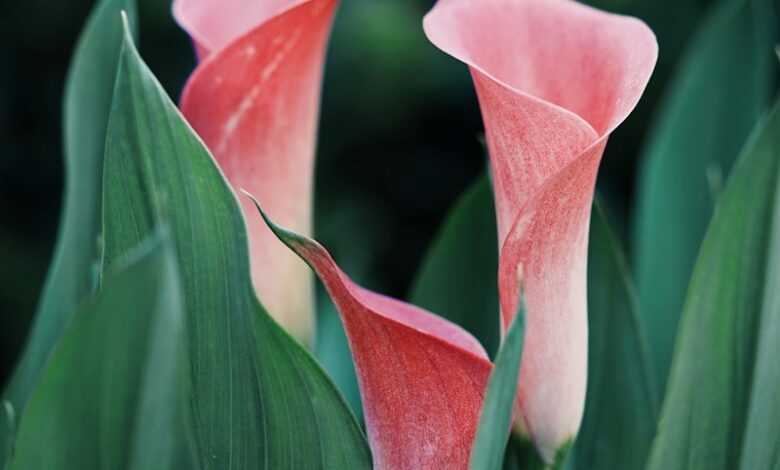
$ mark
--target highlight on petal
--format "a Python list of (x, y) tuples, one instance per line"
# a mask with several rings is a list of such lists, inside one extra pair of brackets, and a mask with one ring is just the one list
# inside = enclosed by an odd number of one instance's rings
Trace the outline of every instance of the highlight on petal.
[(606, 13), (568, 0), (440, 0), (424, 20), (425, 33), (436, 46), (469, 66), (476, 88), (484, 120), (495, 192), (500, 253), (499, 286), (503, 330), (509, 326), (518, 306), (518, 281), (524, 286), (528, 315), (518, 394), (520, 417), (516, 427), (531, 436), (543, 457), (550, 463), (559, 449), (576, 436), (583, 413), (587, 373), (587, 324), (586, 273), (588, 225), (597, 170), (609, 134), (628, 116), (640, 98), (657, 60), (657, 43), (651, 30), (638, 19)]
[(327, 251), (317, 242), (277, 226), (263, 213), (267, 224), (285, 244), (307, 262), (321, 279), (337, 307), (345, 327), (356, 367), (375, 468), (379, 470), (432, 469), (467, 469), (487, 381), (492, 365), (480, 343), (463, 329), (431, 313), (400, 301), (371, 292), (356, 285), (338, 267)]
[(187, 31), (194, 43), (200, 59), (204, 59), (211, 53), (221, 49), (266, 21), (307, 0), (175, 0), (173, 6), (173, 14), (180, 26)]
[[(303, 234), (311, 234), (314, 159), (324, 56), (337, 0), (176, 0), (174, 8), (177, 20), (191, 35), (203, 60), (191, 76), (182, 95), (181, 108), (184, 115), (212, 152), (233, 188), (243, 187), (255, 194), (270, 214), (282, 223)], [(313, 286), (310, 273), (304, 264), (285, 248), (255, 215), (250, 202), (242, 201), (248, 227), (253, 281), (260, 298), (271, 314), (293, 335), (308, 343), (313, 335)]]

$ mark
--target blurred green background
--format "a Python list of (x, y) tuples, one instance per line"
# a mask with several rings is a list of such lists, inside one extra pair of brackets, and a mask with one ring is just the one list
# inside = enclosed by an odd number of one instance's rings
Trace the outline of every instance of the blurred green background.
[[(433, 0), (342, 0), (330, 47), (324, 87), (317, 170), (316, 232), (349, 274), (368, 287), (396, 296), (404, 296), (426, 249), (452, 203), (485, 167), (479, 110), (466, 68), (434, 48), (424, 37), (420, 23)], [(61, 105), (64, 78), (75, 40), (94, 1), (6, 0), (0, 9), (0, 262), (0, 349), (0, 375), (4, 382), (23, 343), (52, 252), (57, 230), (62, 190)], [(647, 22), (657, 35), (661, 47), (658, 67), (640, 106), (610, 140), (599, 178), (599, 188), (622, 232), (633, 203), (639, 150), (673, 68), (711, 2), (707, 0), (678, 0), (671, 6), (654, 0), (606, 0), (586, 2), (607, 10), (638, 16)], [(195, 61), (189, 39), (173, 22), (167, 0), (140, 0), (141, 53), (172, 96), (177, 97)]]

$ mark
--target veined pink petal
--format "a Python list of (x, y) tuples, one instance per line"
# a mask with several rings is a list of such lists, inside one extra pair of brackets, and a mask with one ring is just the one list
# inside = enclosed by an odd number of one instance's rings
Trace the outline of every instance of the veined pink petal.
[(530, 435), (545, 459), (552, 460), (556, 451), (577, 434), (583, 411), (587, 373), (587, 323), (586, 274), (588, 226), (597, 169), (609, 135), (635, 107), (651, 75), (658, 54), (654, 34), (638, 19), (605, 13), (568, 0), (440, 0), (424, 20), (425, 33), (436, 46), (470, 66), (484, 119), (495, 192), (500, 251), (499, 286), (503, 328), (507, 328), (518, 307), (518, 283), (523, 282), (528, 316), (518, 393), (519, 427)]
[[(177, 0), (174, 7), (178, 21), (189, 31), (204, 59), (190, 78), (182, 94), (181, 107), (184, 115), (212, 152), (221, 168), (234, 188), (244, 188), (256, 195), (270, 215), (300, 233), (311, 234), (314, 156), (324, 55), (337, 0)], [(283, 246), (257, 217), (250, 203), (243, 200), (249, 237), (253, 281), (260, 298), (271, 314), (293, 335), (304, 341), (310, 341), (313, 335), (313, 298), (311, 276), (306, 266)]]
[(376, 470), (446, 469), (467, 469), (488, 377), (492, 367), (483, 348), (475, 338), (457, 326), (420, 308), (368, 291), (354, 284), (338, 267), (324, 248), (316, 242), (275, 226), (268, 222), (277, 234), (289, 247), (310, 264), (325, 285), (340, 314), (346, 330), (355, 364), (363, 402), (369, 440)]

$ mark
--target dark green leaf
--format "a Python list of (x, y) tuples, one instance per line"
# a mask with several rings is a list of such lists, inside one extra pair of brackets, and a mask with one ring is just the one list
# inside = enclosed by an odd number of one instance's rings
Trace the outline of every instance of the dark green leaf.
[(502, 343), (495, 360), (495, 366), (490, 375), (473, 448), (470, 459), (470, 470), (501, 470), (504, 458), (504, 452), (509, 438), (513, 414), (513, 408), (515, 403), (525, 326), (525, 313), (521, 310), (515, 317)]
[(575, 468), (585, 470), (640, 469), (645, 464), (655, 432), (659, 407), (654, 376), (655, 371), (650, 362), (646, 341), (640, 320), (635, 292), (624, 256), (608, 225), (606, 216), (600, 204), (595, 203), (591, 220), (588, 266), (589, 363), (587, 396), (583, 423), (574, 447)]
[[(56, 250), (29, 339), (19, 364), (4, 395), (19, 415), (25, 405), (51, 350), (79, 304), (93, 291), (96, 279), (94, 266), (98, 259), (97, 255), (100, 220), (101, 182), (106, 129), (122, 35), (120, 11), (125, 10), (134, 18), (135, 0), (104, 0), (98, 4), (81, 35), (66, 84), (64, 111), (64, 127), (66, 184), (60, 231)], [(5, 445), (0, 445), (0, 463)], [(0, 430), (0, 441), (4, 437)]]
[(127, 35), (121, 58), (108, 135), (105, 167), (104, 232), (105, 242), (104, 267), (109, 265), (161, 220), (168, 218), (176, 246), (187, 306), (187, 337), (191, 367), (191, 404), (199, 463), (203, 468), (251, 470), (261, 468), (269, 469), (370, 468), (370, 454), (363, 434), (339, 393), (310, 355), (271, 319), (255, 297), (250, 277), (246, 229), (237, 200), (206, 148), (186, 123), (135, 50), (131, 37)]
[(666, 380), (686, 288), (716, 199), (738, 153), (754, 124), (771, 103), (777, 66), (773, 51), (778, 21), (773, 11), (773, 0), (720, 1), (710, 16), (706, 18), (686, 55), (644, 152), (635, 229), (637, 282), (639, 287), (640, 311), (646, 324), (650, 347), (659, 375), (659, 394)]
[(498, 257), (496, 223), (491, 184), (487, 176), (483, 174), (460, 199), (452, 210), (427, 255), (413, 287), (410, 300), (414, 304), (436, 313), (460, 325), (473, 334), (483, 345), (492, 357), (499, 345), (499, 315), (497, 278), (498, 266)]
[[(767, 421), (778, 415), (777, 370), (778, 337), (770, 335), (778, 322), (776, 265), (770, 263), (778, 258), (777, 225), (778, 172), (780, 168), (780, 107), (778, 105), (751, 141), (737, 163), (718, 203), (694, 271), (682, 319), (658, 435), (654, 443), (649, 468), (653, 470), (736, 469), (740, 461), (757, 463), (743, 468), (754, 470), (777, 468), (780, 443), (776, 434), (762, 435), (778, 425)], [(746, 422), (751, 439), (761, 439), (753, 443), (746, 440)], [(743, 447), (758, 455), (740, 455)]]
[(99, 294), (76, 312), (53, 351), (21, 419), (15, 452), (10, 469), (15, 470), (137, 470), (174, 468), (173, 461), (181, 428), (183, 395), (180, 389), (184, 354), (183, 342), (184, 320), (180, 286), (171, 244), (166, 232), (142, 245), (119, 264), (122, 270), (107, 276)]

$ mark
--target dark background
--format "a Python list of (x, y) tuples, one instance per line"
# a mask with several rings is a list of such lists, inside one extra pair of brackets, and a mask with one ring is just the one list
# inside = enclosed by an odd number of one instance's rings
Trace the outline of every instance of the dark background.
[[(316, 233), (349, 273), (367, 287), (402, 298), (406, 292), (418, 265), (449, 207), (486, 164), (480, 140), (482, 126), (477, 103), (466, 68), (433, 47), (423, 36), (421, 21), (433, 0), (342, 0), (332, 37), (324, 87), (317, 170)], [(0, 316), (0, 380), (4, 381), (25, 338), (55, 243), (62, 191), (61, 102), (64, 79), (75, 40), (94, 1), (90, 0), (0, 0)], [(606, 198), (618, 225), (623, 224), (631, 211), (639, 152), (672, 71), (711, 1), (597, 0), (585, 2), (607, 10), (634, 15), (646, 21), (659, 37), (660, 56), (655, 75), (637, 110), (611, 137), (599, 177), (599, 191)], [(140, 52), (171, 95), (176, 97), (194, 64), (190, 41), (171, 19), (169, 0), (140, 0)]]

